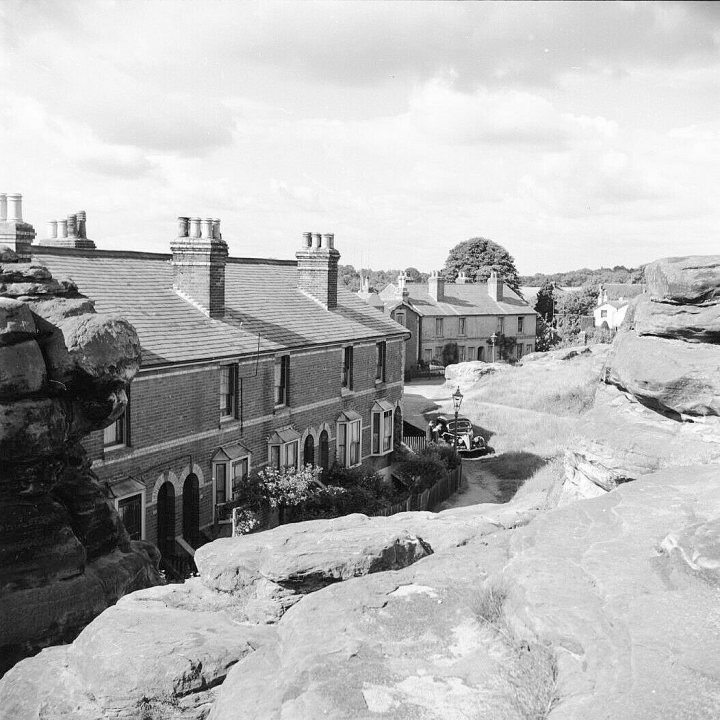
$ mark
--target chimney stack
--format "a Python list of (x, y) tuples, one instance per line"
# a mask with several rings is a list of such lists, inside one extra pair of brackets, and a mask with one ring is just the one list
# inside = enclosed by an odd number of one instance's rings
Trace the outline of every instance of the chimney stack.
[(469, 278), (468, 277), (463, 270), (461, 270), (458, 275), (455, 281), (456, 284), (466, 284), (470, 282)]
[(503, 301), (504, 284), (501, 278), (499, 278), (497, 274), (493, 269), (487, 281), (488, 295), (494, 300), (498, 302)]
[(195, 305), (212, 318), (222, 317), (225, 312), (225, 273), (228, 250), (227, 244), (221, 239), (215, 236), (219, 234), (220, 219), (207, 218), (201, 222), (200, 218), (181, 216), (177, 219), (178, 236), (171, 244), (173, 276), (173, 286), (176, 292)]
[(48, 221), (47, 226), (47, 237), (40, 241), (40, 245), (88, 249), (96, 249), (94, 241), (87, 239), (86, 218), (86, 211), (79, 211), (76, 213), (67, 215), (65, 219)]
[(337, 308), (338, 265), (340, 254), (334, 247), (334, 234), (307, 233), (303, 234), (303, 243), (301, 249), (296, 252), (297, 264), (297, 277), (298, 289), (316, 300), (327, 309), (331, 310)]
[(445, 298), (444, 289), (444, 280), (438, 272), (439, 271), (432, 271), (428, 281), (428, 291), (431, 298), (436, 302), (443, 302)]
[(0, 245), (7, 245), (16, 253), (20, 262), (28, 262), (31, 258), (31, 246), (36, 234), (32, 225), (23, 221), (22, 216), (22, 194), (9, 194), (1, 193), (0, 198)]
[(406, 286), (407, 278), (406, 272), (402, 271), (397, 278), (398, 282), (396, 290), (396, 295), (400, 298), (405, 299), (409, 297), (409, 291)]

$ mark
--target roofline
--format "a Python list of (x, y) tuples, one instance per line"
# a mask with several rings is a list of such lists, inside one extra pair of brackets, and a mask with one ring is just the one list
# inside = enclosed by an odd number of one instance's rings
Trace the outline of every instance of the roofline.
[[(76, 248), (57, 246), (39, 245), (31, 244), (30, 249), (31, 255), (37, 252), (62, 256), (81, 257), (97, 257), (139, 259), (161, 260), (170, 261), (173, 253), (163, 253), (143, 251), (104, 249)], [(232, 264), (296, 266), (298, 260), (290, 260), (271, 258), (243, 257), (228, 257), (227, 262)]]

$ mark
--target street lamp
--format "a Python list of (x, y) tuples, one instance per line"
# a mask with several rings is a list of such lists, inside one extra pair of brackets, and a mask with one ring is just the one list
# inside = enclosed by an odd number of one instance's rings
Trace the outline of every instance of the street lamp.
[(489, 337), (492, 347), (492, 361), (494, 364), (495, 360), (495, 345), (497, 338), (497, 337), (496, 333), (494, 333)]
[(463, 397), (462, 393), (460, 391), (458, 386), (455, 392), (451, 397), (452, 397), (455, 418), (454, 429), (453, 438), (454, 436), (454, 448), (457, 452), (457, 438), (458, 416)]

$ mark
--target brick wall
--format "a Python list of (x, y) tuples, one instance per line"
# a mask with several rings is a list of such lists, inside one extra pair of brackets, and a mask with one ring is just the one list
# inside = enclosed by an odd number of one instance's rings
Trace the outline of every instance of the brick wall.
[(363, 464), (372, 470), (388, 466), (390, 456), (370, 457), (371, 429), (371, 410), (376, 400), (383, 398), (394, 404), (402, 399), (403, 359), (403, 339), (387, 341), (385, 383), (376, 383), (376, 345), (374, 341), (354, 343), (353, 389), (347, 392), (341, 388), (342, 346), (288, 353), (290, 357), (289, 406), (276, 408), (274, 402), (274, 380), (275, 356), (265, 356), (258, 361), (244, 361), (238, 365), (236, 417), (226, 420), (220, 419), (220, 364), (210, 364), (141, 373), (132, 384), (130, 410), (130, 446), (103, 450), (103, 432), (92, 433), (84, 442), (100, 480), (113, 487), (131, 478), (145, 487), (145, 538), (157, 542), (157, 495), (163, 483), (170, 482), (175, 490), (175, 534), (182, 534), (183, 516), (182, 492), (185, 480), (191, 472), (198, 476), (200, 488), (200, 527), (212, 524), (214, 499), (212, 458), (221, 446), (239, 442), (251, 452), (251, 467), (260, 467), (268, 462), (267, 439), (275, 430), (291, 426), (301, 435), (299, 446), (302, 461), (303, 441), (309, 432), (314, 438), (316, 463), (319, 459), (318, 438), (323, 427), (328, 430), (330, 464), (335, 460), (336, 421), (342, 410), (353, 410), (361, 415)]

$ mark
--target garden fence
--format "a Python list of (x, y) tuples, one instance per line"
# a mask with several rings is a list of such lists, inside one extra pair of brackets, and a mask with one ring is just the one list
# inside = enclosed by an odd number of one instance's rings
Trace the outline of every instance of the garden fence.
[(462, 480), (462, 468), (460, 466), (449, 472), (448, 477), (437, 482), (430, 488), (418, 494), (411, 495), (404, 501), (385, 508), (375, 513), (375, 516), (390, 516), (402, 512), (431, 510), (437, 505), (452, 496), (460, 487)]

